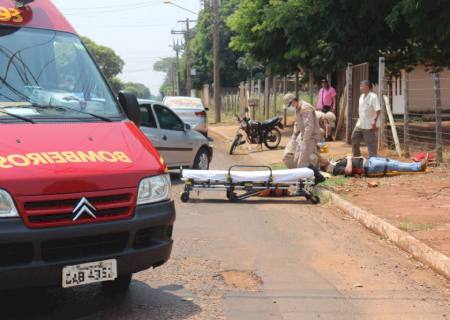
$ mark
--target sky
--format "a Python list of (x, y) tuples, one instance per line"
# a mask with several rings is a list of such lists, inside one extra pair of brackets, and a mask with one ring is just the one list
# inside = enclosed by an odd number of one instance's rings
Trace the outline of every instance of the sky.
[[(153, 71), (153, 64), (160, 58), (174, 56), (175, 52), (170, 47), (174, 38), (170, 30), (184, 30), (185, 25), (176, 21), (188, 18), (196, 19), (195, 15), (172, 5), (164, 4), (163, 0), (58, 0), (52, 1), (63, 13), (80, 35), (87, 36), (99, 44), (110, 47), (126, 62), (122, 74), (118, 76), (123, 80), (143, 83), (150, 88), (152, 94), (157, 94), (166, 74)], [(173, 0), (173, 2), (192, 11), (196, 12), (200, 11), (200, 0)]]

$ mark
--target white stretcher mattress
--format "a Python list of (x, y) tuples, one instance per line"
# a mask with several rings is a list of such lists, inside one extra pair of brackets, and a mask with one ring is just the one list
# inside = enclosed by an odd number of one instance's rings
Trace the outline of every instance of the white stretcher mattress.
[[(276, 170), (272, 171), (272, 184), (284, 184), (295, 183), (301, 180), (311, 179), (314, 178), (314, 174), (313, 170), (306, 168), (300, 168), (296, 169)], [(182, 180), (192, 180), (196, 182), (207, 182), (209, 181), (219, 183), (225, 183), (229, 182), (228, 177), (228, 171), (224, 170), (182, 170)], [(232, 170), (231, 175), (232, 181), (236, 183), (248, 182), (259, 183), (263, 183), (268, 181), (270, 176), (270, 170), (260, 171), (242, 171)]]

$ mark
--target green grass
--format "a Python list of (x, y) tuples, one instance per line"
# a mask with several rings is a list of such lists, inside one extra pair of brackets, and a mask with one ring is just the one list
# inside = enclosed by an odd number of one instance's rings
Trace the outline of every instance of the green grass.
[(320, 185), (323, 187), (329, 188), (332, 189), (336, 187), (341, 187), (345, 185), (348, 180), (348, 178), (344, 176), (332, 176), (332, 177), (328, 179)]
[(433, 227), (433, 225), (429, 223), (415, 223), (410, 220), (405, 220), (400, 223), (399, 228), (400, 229), (407, 232), (427, 231), (431, 230)]

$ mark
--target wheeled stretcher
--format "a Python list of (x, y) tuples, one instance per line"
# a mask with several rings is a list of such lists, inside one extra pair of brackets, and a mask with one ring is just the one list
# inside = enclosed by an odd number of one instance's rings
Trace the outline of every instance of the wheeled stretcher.
[[(226, 191), (226, 196), (231, 202), (235, 202), (259, 195), (264, 191), (269, 190), (287, 190), (295, 188), (295, 196), (304, 197), (316, 205), (320, 200), (316, 193), (316, 188), (315, 175), (314, 171), (308, 168), (291, 169), (283, 170), (273, 170), (269, 167), (265, 166), (249, 166), (235, 165), (226, 170), (181, 170), (181, 178), (185, 184), (184, 190), (181, 196), (182, 202), (189, 202), (191, 191)], [(253, 171), (247, 170), (242, 172), (242, 169), (265, 169), (263, 170)]]

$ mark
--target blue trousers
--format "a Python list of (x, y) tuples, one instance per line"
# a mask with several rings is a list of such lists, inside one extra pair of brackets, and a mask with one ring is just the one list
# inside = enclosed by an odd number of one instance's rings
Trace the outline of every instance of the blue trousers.
[(367, 168), (368, 174), (380, 174), (384, 173), (385, 169), (387, 173), (395, 171), (398, 172), (421, 172), (421, 163), (416, 162), (408, 163), (398, 161), (384, 158), (376, 157), (370, 157), (367, 162)]

